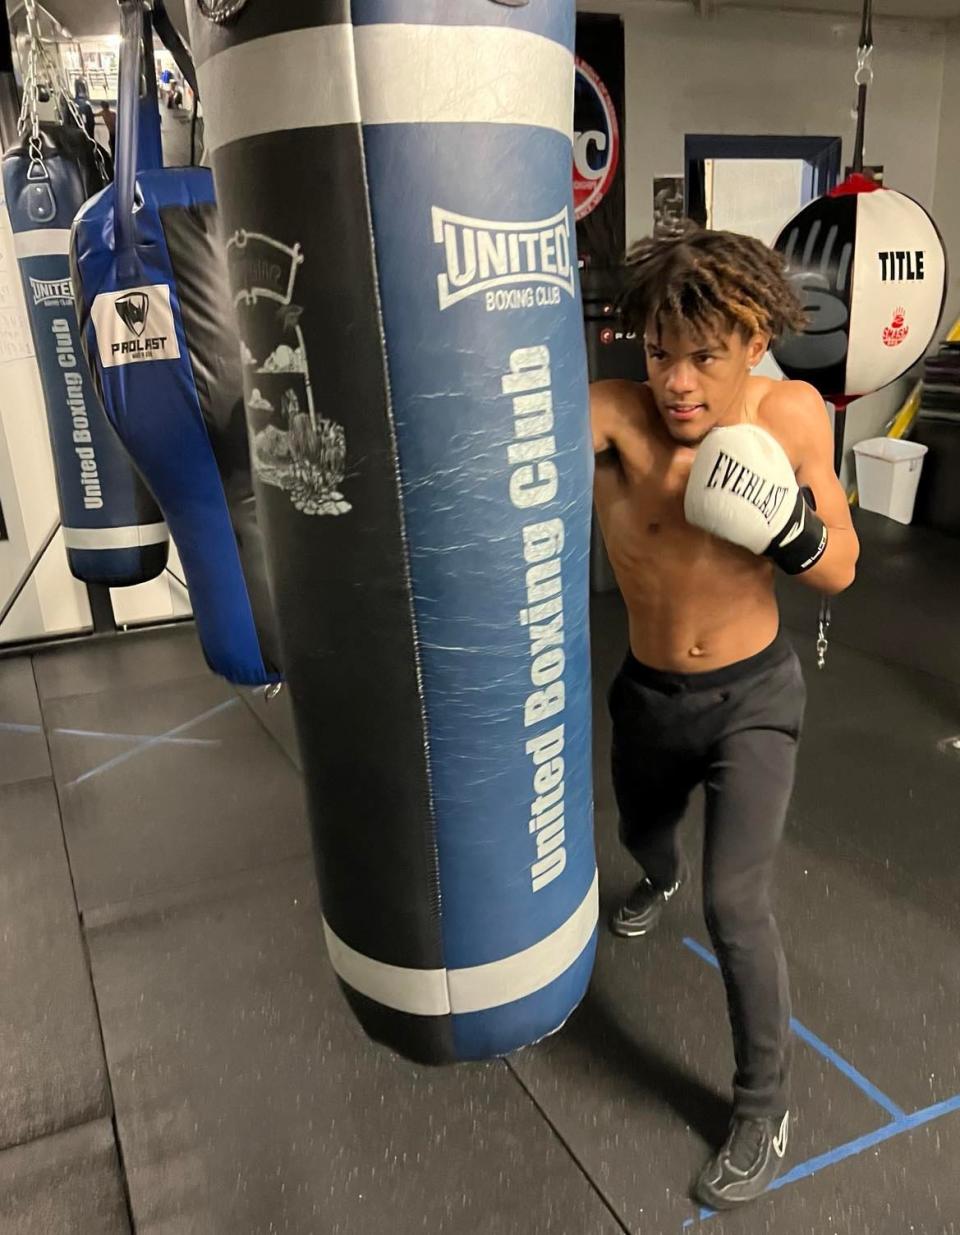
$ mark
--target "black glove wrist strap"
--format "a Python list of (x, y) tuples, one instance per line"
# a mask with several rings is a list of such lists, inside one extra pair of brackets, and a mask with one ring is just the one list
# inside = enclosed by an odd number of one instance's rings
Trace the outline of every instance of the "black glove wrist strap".
[(765, 552), (784, 572), (790, 575), (799, 575), (811, 569), (821, 558), (826, 550), (828, 542), (828, 529), (807, 503), (802, 492), (798, 492), (794, 510), (785, 528), (771, 543)]

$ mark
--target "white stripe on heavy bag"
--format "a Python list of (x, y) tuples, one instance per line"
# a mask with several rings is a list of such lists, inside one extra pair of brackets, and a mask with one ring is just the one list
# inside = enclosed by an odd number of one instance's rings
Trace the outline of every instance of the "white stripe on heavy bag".
[[(273, 35), (217, 53), (198, 68), (201, 96), (211, 101), (204, 109), (208, 149), (213, 150), (245, 138), (287, 130), (353, 123), (495, 123), (545, 127), (571, 137), (572, 109), (568, 104), (573, 78), (573, 56), (555, 41), (524, 31), (488, 27), (380, 26), (331, 25)], [(505, 73), (504, 65), (520, 62), (523, 72)], [(273, 65), (283, 62), (286, 72), (278, 80)]]
[(324, 920), (324, 930), (331, 963), (336, 973), (354, 990), (394, 1010), (418, 1015), (433, 1016), (479, 1012), (497, 1008), (538, 992), (563, 974), (580, 957), (590, 941), (598, 920), (598, 878), (596, 874), (587, 895), (568, 920), (550, 935), (524, 951), (488, 964), (462, 969), (413, 969), (388, 965), (357, 952), (338, 938)]
[(170, 538), (166, 523), (160, 522), (146, 525), (137, 525), (84, 529), (63, 527), (63, 536), (66, 547), (81, 550), (94, 550), (135, 548), (164, 543)]
[(14, 248), (18, 260), (46, 256), (60, 256), (69, 255), (71, 229), (38, 228), (33, 230), (14, 234)]

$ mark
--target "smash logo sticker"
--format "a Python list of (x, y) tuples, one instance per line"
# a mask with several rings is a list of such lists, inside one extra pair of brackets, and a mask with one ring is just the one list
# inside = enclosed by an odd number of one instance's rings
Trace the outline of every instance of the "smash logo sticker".
[(892, 348), (898, 346), (904, 342), (910, 332), (910, 328), (905, 322), (905, 311), (903, 307), (898, 307), (895, 311), (890, 325), (884, 328), (882, 337), (885, 346)]

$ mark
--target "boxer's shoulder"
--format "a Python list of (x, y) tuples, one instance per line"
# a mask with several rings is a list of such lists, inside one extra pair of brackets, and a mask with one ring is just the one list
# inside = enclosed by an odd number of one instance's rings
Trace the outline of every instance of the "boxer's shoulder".
[(763, 425), (783, 426), (789, 429), (794, 425), (805, 428), (815, 421), (822, 421), (827, 415), (823, 399), (813, 386), (803, 381), (787, 380), (779, 381), (769, 380), (761, 391), (757, 405), (759, 422)]
[(758, 398), (756, 423), (774, 436), (796, 465), (802, 460), (813, 440), (817, 440), (829, 426), (829, 419), (823, 399), (813, 386), (801, 381), (770, 381)]
[(591, 383), (590, 388), (591, 405), (596, 404), (604, 409), (622, 418), (637, 414), (640, 410), (654, 407), (652, 393), (646, 383), (625, 379), (607, 379)]
[(652, 393), (644, 383), (620, 379), (610, 379), (590, 384), (591, 415), (595, 430), (601, 428), (613, 447), (621, 447), (626, 441), (642, 439), (649, 436), (656, 411)]

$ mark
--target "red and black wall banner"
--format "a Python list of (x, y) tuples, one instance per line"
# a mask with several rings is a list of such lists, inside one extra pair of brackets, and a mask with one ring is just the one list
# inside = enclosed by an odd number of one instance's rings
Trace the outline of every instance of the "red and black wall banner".
[(618, 15), (578, 14), (576, 36), (577, 70), (575, 95), (573, 180), (577, 225), (578, 252), (582, 263), (590, 267), (613, 267), (621, 263), (625, 245), (624, 135), (624, 103), (625, 83), (623, 22)]

